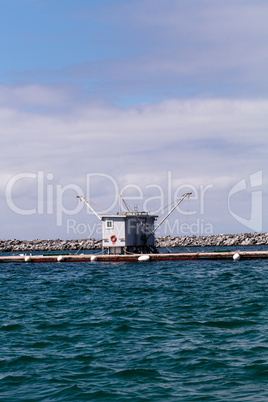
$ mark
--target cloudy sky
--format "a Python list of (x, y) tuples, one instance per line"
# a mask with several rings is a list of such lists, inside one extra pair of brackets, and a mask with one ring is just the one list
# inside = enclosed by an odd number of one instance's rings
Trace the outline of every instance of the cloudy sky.
[(193, 193), (161, 228), (160, 234), (180, 235), (268, 231), (267, 195), (268, 173), (267, 155), (268, 136), (268, 2), (264, 0), (75, 0), (0, 0), (0, 114), (1, 174), (0, 189), (1, 239), (33, 239), (98, 237), (98, 220), (75, 195), (84, 195), (98, 212), (116, 212), (120, 209), (119, 194), (123, 194), (130, 208), (156, 210), (161, 219), (166, 210), (161, 210), (187, 191)]

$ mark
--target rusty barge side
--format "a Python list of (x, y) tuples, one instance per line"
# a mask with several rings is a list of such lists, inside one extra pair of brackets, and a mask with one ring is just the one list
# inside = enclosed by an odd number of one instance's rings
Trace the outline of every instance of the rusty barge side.
[[(56, 254), (46, 255), (28, 255), (16, 255), (0, 256), (0, 262), (6, 263), (10, 262), (35, 263), (67, 262), (97, 262), (95, 261), (104, 262), (139, 262), (141, 256), (146, 256), (143, 254), (115, 255), (89, 254), (68, 254), (60, 255)], [(238, 251), (222, 252), (200, 252), (178, 253), (168, 253), (150, 254), (146, 255), (147, 259), (143, 259), (143, 261), (175, 261), (182, 260), (186, 261), (205, 260), (243, 260), (264, 259), (268, 259), (268, 251)]]

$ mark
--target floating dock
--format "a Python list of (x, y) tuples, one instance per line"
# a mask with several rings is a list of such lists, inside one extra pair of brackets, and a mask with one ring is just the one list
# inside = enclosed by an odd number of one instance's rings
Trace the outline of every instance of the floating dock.
[(31, 255), (27, 254), (0, 256), (0, 263), (18, 262), (19, 263), (45, 263), (60, 262), (64, 263), (73, 262), (93, 262), (97, 261), (102, 262), (118, 262), (163, 261), (171, 261), (186, 260), (190, 261), (199, 260), (243, 260), (264, 259), (268, 259), (268, 251), (216, 251), (214, 252), (200, 252), (178, 253), (141, 254), (118, 255), (98, 254), (97, 253), (91, 254), (48, 253), (41, 255)]

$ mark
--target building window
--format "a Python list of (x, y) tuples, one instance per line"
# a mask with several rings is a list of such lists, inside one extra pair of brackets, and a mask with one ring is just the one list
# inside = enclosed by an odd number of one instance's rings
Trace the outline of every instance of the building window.
[(110, 221), (106, 221), (106, 228), (108, 229), (112, 229), (113, 227), (113, 221), (112, 221), (108, 220)]

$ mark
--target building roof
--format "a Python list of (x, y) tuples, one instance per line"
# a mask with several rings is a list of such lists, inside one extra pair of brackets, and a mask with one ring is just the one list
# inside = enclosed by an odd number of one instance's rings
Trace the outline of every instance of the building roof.
[(101, 219), (111, 218), (110, 219), (121, 217), (123, 218), (130, 217), (136, 217), (134, 216), (141, 217), (148, 217), (155, 218), (155, 219), (159, 216), (155, 215), (152, 215), (147, 212), (141, 211), (135, 211), (131, 212), (126, 212), (122, 214), (118, 213), (119, 214), (110, 214), (100, 215)]

